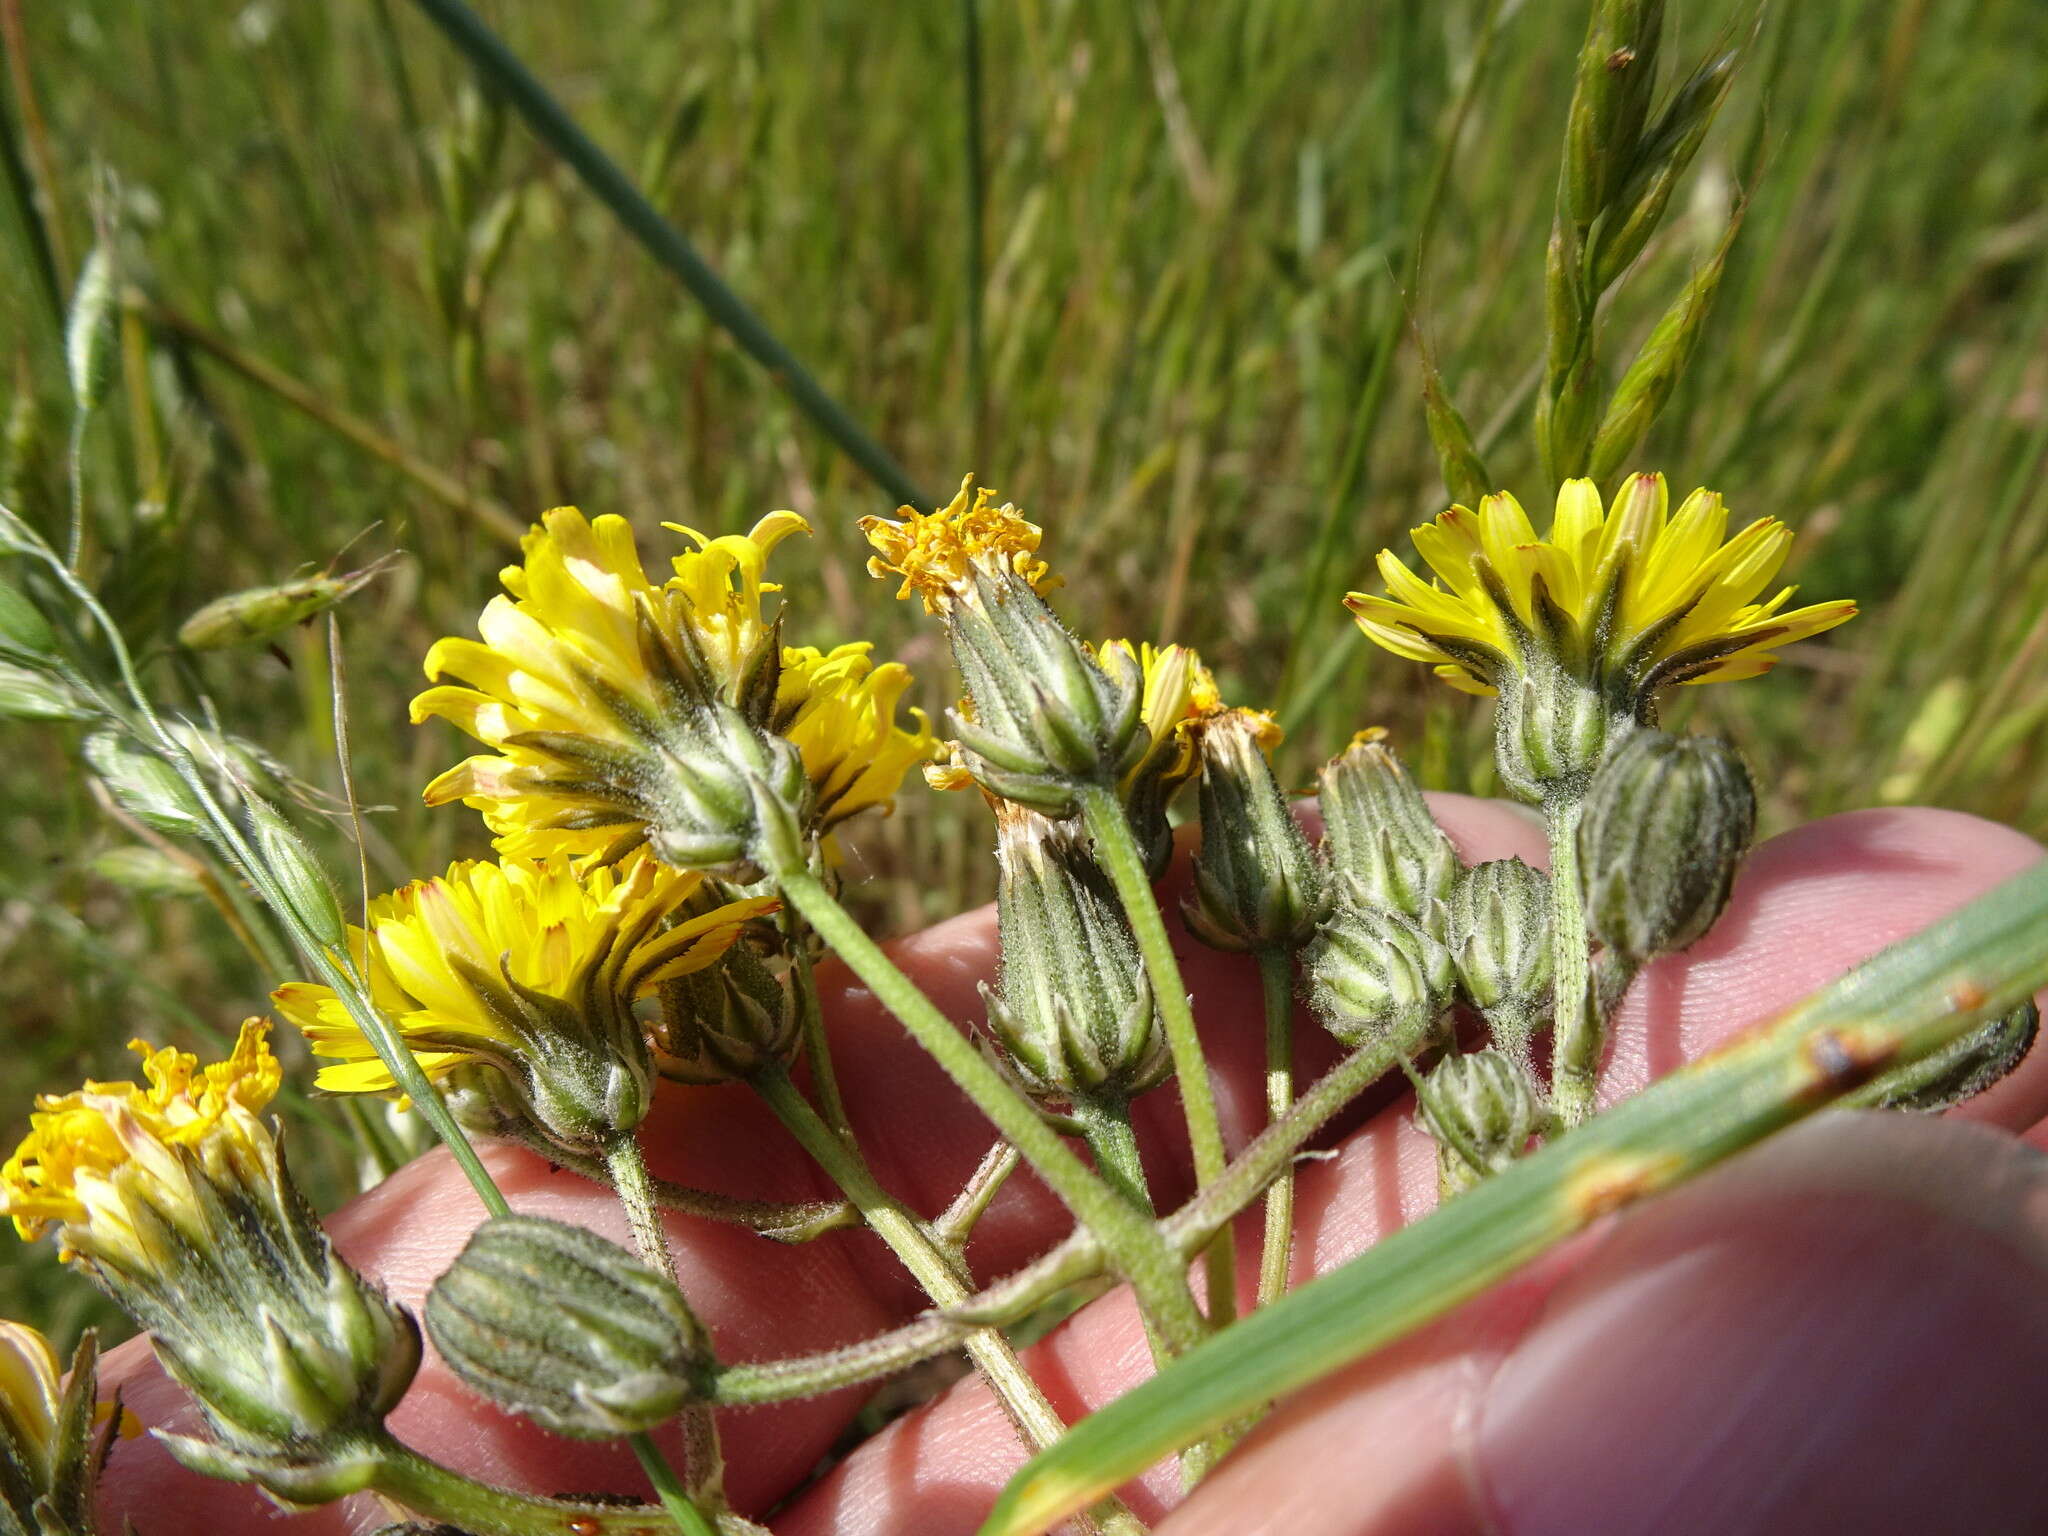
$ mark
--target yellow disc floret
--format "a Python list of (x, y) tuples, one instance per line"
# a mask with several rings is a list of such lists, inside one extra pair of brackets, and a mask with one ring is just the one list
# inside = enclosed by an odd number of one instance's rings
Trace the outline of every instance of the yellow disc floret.
[(20, 1235), (30, 1240), (54, 1225), (64, 1227), (67, 1254), (89, 1239), (94, 1247), (126, 1252), (149, 1240), (132, 1229), (127, 1208), (112, 1181), (131, 1166), (174, 1193), (187, 1182), (170, 1149), (197, 1148), (214, 1139), (270, 1141), (256, 1116), (278, 1091), (281, 1068), (267, 1046), (268, 1021), (252, 1019), (244, 1023), (229, 1059), (201, 1068), (197, 1056), (171, 1048), (156, 1049), (139, 1040), (130, 1044), (141, 1056), (143, 1082), (89, 1082), (66, 1096), (39, 1095), (27, 1135), (0, 1172), (0, 1193)]
[(950, 504), (927, 514), (907, 506), (899, 508), (900, 521), (868, 516), (859, 525), (876, 552), (867, 565), (874, 577), (902, 576), (898, 598), (920, 597), (929, 613), (942, 614), (954, 601), (972, 592), (977, 571), (988, 576), (1015, 575), (1041, 595), (1059, 584), (1037, 552), (1043, 531), (1008, 503), (994, 505), (996, 492), (987, 487), (976, 488), (969, 474)]

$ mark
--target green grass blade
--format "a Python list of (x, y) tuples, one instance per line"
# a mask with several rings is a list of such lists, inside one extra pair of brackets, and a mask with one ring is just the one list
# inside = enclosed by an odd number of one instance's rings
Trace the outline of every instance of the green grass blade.
[(889, 452), (873, 440), (703, 259), (689, 240), (659, 213), (611, 158), (592, 141), (521, 61), (462, 0), (417, 0), (421, 10), (455, 43), (485, 79), (517, 109), (534, 133), (563, 159), (653, 257), (676, 276), (711, 316), (821, 430), (881, 487), (896, 500), (926, 509), (943, 504), (923, 494)]
[(1603, 1214), (1672, 1187), (1886, 1071), (1915, 1061), (2022, 1002), (2048, 980), (2048, 862), (2043, 862), (1795, 1006), (1749, 1040), (1663, 1081), (1390, 1237), (1365, 1254), (1197, 1347), (1151, 1380), (1096, 1414), (1020, 1471), (1003, 1492), (980, 1536), (1021, 1536), (1040, 1531), (1178, 1449), (1381, 1347), (1448, 1310)]

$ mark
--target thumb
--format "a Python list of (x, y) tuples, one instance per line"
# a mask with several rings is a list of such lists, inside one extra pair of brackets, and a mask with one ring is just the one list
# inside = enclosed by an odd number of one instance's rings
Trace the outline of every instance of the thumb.
[(2048, 1369), (2048, 1160), (2004, 1135), (1953, 1121), (1842, 1113), (1823, 1117), (1736, 1160), (1718, 1174), (1625, 1217), (1538, 1272), (1284, 1405), (1161, 1531), (1159, 1536), (1215, 1536), (1270, 1529), (1306, 1536), (1391, 1536), (1406, 1532), (1650, 1536), (1865, 1530), (1960, 1533), (2031, 1528), (2048, 1502), (2048, 1467), (2038, 1455), (2038, 1413)]

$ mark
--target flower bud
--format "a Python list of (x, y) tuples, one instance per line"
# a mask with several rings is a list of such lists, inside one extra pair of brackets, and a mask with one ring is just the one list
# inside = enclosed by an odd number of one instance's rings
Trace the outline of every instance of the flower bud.
[(1420, 917), (1433, 899), (1447, 895), (1461, 867), (1454, 845), (1430, 814), (1426, 802), (1394, 752), (1383, 744), (1384, 731), (1362, 732), (1344, 753), (1324, 766), (1320, 778), (1320, 803), (1324, 824), (1322, 852), (1335, 884), (1351, 901)]
[(1627, 965), (1638, 966), (1655, 955), (1684, 949), (1706, 933), (1725, 907), (1734, 876), (1754, 832), (1756, 809), (1751, 781), (1737, 753), (1719, 739), (1641, 729), (1626, 739), (1594, 777), (1583, 804), (1577, 836), (1581, 886), (1589, 934)]
[(799, 1041), (799, 1022), (795, 995), (747, 943), (735, 944), (718, 965), (664, 981), (659, 989), (659, 1016), (650, 1033), (657, 1073), (687, 1083), (711, 1084), (749, 1077), (772, 1063), (789, 1061)]
[(36, 1328), (0, 1319), (0, 1531), (12, 1536), (91, 1536), (94, 1486), (116, 1424), (111, 1418), (102, 1432), (95, 1433), (97, 1348), (94, 1335), (89, 1329), (79, 1343), (66, 1376), (48, 1340)]
[(1238, 708), (1205, 719), (1196, 726), (1202, 773), (1200, 793), (1202, 841), (1194, 862), (1194, 892), (1183, 908), (1189, 930), (1206, 943), (1225, 950), (1298, 949), (1311, 937), (1324, 905), (1322, 874), (1265, 757), (1281, 733), (1269, 714)]
[(1541, 1099), (1526, 1067), (1502, 1051), (1484, 1050), (1442, 1058), (1426, 1077), (1419, 1098), (1418, 1123), (1438, 1143), (1440, 1186), (1446, 1195), (1471, 1186), (1487, 1173), (1498, 1172), (1521, 1153), (1543, 1122)]
[(156, 848), (136, 843), (105, 849), (89, 860), (85, 866), (94, 876), (139, 894), (154, 897), (183, 897), (203, 894), (206, 887), (191, 864)]
[(496, 1216), (477, 1229), (455, 1264), (434, 1283), (424, 1306), (427, 1332), (454, 1374), (475, 1392), (560, 1434), (583, 1440), (644, 1432), (675, 1416), (696, 1394), (705, 1357), (694, 1321), (677, 1287), (640, 1259), (586, 1229), (536, 1216)]
[(1552, 979), (1552, 913), (1547, 879), (1517, 858), (1484, 862), (1464, 872), (1446, 902), (1445, 933), (1464, 995), (1484, 1013), (1498, 1036), (1523, 1051), (1549, 998)]
[(93, 733), (83, 744), (82, 756), (121, 809), (154, 830), (177, 836), (199, 836), (209, 825), (197, 794), (168, 762), (120, 733), (112, 730)]
[(330, 949), (345, 943), (347, 927), (335, 888), (307, 844), (276, 809), (260, 797), (250, 793), (243, 798), (249, 814), (252, 842), (263, 872), (276, 884), (285, 915), (296, 921), (315, 942)]
[(1001, 1046), (1015, 1078), (1040, 1103), (1071, 1102), (1077, 1094), (1131, 1098), (1157, 1085), (1172, 1073), (1171, 1058), (1155, 1016), (1154, 999), (1128, 921), (1104, 872), (1062, 826), (1017, 804), (998, 802), (998, 908), (1001, 956), (996, 987), (984, 989), (990, 1032)]
[(1304, 957), (1311, 986), (1311, 1000), (1329, 1032), (1351, 1047), (1388, 1035), (1420, 1039), (1432, 1027), (1453, 999), (1454, 970), (1449, 950), (1416, 921), (1395, 911), (1341, 904), (1326, 919)]

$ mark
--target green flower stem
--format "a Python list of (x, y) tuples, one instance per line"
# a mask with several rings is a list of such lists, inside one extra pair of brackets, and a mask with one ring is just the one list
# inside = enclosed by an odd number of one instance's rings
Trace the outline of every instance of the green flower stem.
[[(1280, 1124), (1294, 1104), (1292, 1036), (1293, 1015), (1292, 958), (1287, 951), (1268, 947), (1257, 951), (1264, 1002), (1267, 1057), (1266, 1092), (1269, 1125)], [(1284, 1294), (1288, 1286), (1294, 1206), (1294, 1171), (1291, 1157), (1267, 1189), (1256, 1305), (1265, 1306)]]
[[(779, 1064), (754, 1075), (752, 1083), (781, 1121), (862, 1212), (869, 1225), (894, 1252), (939, 1307), (951, 1307), (971, 1299), (967, 1273), (956, 1256), (947, 1252), (918, 1218), (880, 1186), (862, 1156), (831, 1129)], [(1002, 1334), (993, 1328), (974, 1327), (959, 1340), (996, 1395), (1027, 1446), (1040, 1451), (1057, 1442), (1068, 1428)], [(1133, 1536), (1144, 1529), (1121, 1503), (1111, 1496), (1098, 1500), (1087, 1518), (1096, 1529), (1117, 1536)]]
[(679, 1515), (674, 1509), (543, 1498), (478, 1483), (391, 1440), (382, 1448), (370, 1486), (416, 1515), (460, 1528), (474, 1536), (596, 1536), (717, 1536), (712, 1525), (685, 1502)]
[(791, 974), (795, 977), (800, 1037), (813, 1088), (822, 1117), (839, 1135), (851, 1141), (853, 1134), (839, 1089), (816, 985), (808, 942), (801, 914), (789, 907), (783, 907), (779, 919), (791, 959)]
[[(716, 1528), (685, 1488), (660, 1448), (649, 1434), (642, 1432), (627, 1438), (661, 1505), (688, 1536), (717, 1536)], [(702, 1407), (685, 1409), (685, 1420), (699, 1413), (709, 1423), (710, 1409)], [(698, 1458), (693, 1453), (690, 1463), (694, 1481), (698, 1470)], [(723, 1503), (722, 1497), (715, 1501), (714, 1507)], [(716, 1449), (715, 1430), (711, 1444)], [(718, 1469), (722, 1483), (722, 1462)]]
[(1590, 988), (1589, 942), (1580, 890), (1577, 843), (1581, 803), (1577, 798), (1557, 800), (1545, 807), (1550, 850), (1553, 915), (1555, 1015), (1552, 1072), (1553, 1111), (1566, 1131), (1586, 1121), (1594, 1110), (1597, 1081), (1605, 1043), (1604, 1014)]
[(1127, 1100), (1111, 1097), (1076, 1096), (1071, 1105), (1072, 1116), (1079, 1125), (1100, 1174), (1138, 1210), (1151, 1219), (1157, 1213), (1142, 1166)]
[[(1121, 803), (1111, 788), (1095, 784), (1080, 791), (1080, 806), (1100, 864), (1109, 875), (1130, 920), (1151, 985), (1173, 1059), (1186, 1118), (1198, 1188), (1209, 1185), (1222, 1175), (1227, 1161), (1206, 1060), (1195, 1025), (1191, 1004), (1141, 854)], [(1233, 1239), (1226, 1227), (1206, 1256), (1209, 1320), (1215, 1326), (1226, 1325), (1235, 1314), (1235, 1267)]]
[(778, 876), (782, 891), (828, 943), (1096, 1237), (1146, 1309), (1178, 1349), (1188, 1347), (1207, 1330), (1189, 1288), (1182, 1265), (1155, 1226), (1098, 1178), (984, 1056), (892, 962), (813, 874), (798, 868)]
[[(746, 1200), (699, 1189), (649, 1174), (648, 1185), (654, 1203), (663, 1210), (745, 1228), (774, 1241), (791, 1244), (811, 1241), (827, 1232), (863, 1224), (859, 1213), (847, 1200), (788, 1202)], [(554, 1163), (600, 1183), (611, 1182), (605, 1159), (573, 1153), (535, 1134), (520, 1134), (509, 1126), (498, 1139), (511, 1141)]]
[[(605, 1148), (605, 1167), (623, 1208), (641, 1257), (674, 1284), (694, 1351), (705, 1360), (714, 1358), (710, 1337), (683, 1294), (638, 1137), (631, 1131), (616, 1134)], [(711, 1405), (697, 1402), (684, 1408), (679, 1417), (685, 1446), (690, 1488), (686, 1494), (659, 1448), (645, 1433), (629, 1437), (635, 1452), (664, 1505), (674, 1510), (678, 1501), (694, 1514), (696, 1501), (715, 1508), (723, 1507), (723, 1454)]]
[(1020, 1155), (1008, 1141), (997, 1141), (984, 1155), (975, 1172), (945, 1212), (931, 1224), (933, 1236), (945, 1246), (957, 1252), (964, 1250), (976, 1226), (1003, 1185), (1020, 1162)]

